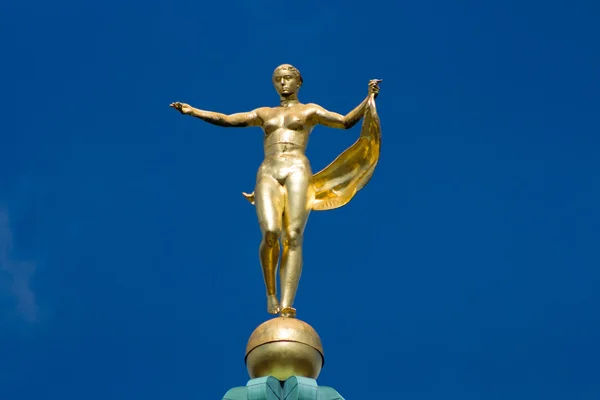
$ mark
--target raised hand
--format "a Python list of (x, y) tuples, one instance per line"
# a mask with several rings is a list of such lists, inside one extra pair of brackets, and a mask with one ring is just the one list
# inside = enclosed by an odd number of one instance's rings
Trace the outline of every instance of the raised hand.
[(177, 109), (179, 111), (183, 114), (188, 115), (192, 113), (193, 108), (189, 105), (185, 103), (175, 102), (174, 102), (170, 104), (170, 107)]
[(383, 81), (380, 79), (373, 79), (369, 81), (369, 94), (374, 94), (375, 99), (378, 96), (380, 88), (379, 87), (379, 83)]

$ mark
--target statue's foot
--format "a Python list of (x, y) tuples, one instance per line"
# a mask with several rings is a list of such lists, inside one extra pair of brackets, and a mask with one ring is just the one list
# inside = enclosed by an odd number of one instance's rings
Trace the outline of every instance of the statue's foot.
[(281, 316), (285, 318), (296, 318), (296, 309), (291, 307), (286, 307), (281, 310)]
[(280, 311), (280, 305), (276, 295), (268, 295), (267, 298), (267, 305), (268, 313), (273, 314), (278, 314)]

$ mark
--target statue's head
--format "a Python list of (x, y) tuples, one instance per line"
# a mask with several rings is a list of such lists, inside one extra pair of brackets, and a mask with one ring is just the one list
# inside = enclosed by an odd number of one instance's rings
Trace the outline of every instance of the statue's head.
[(301, 75), (297, 68), (289, 64), (282, 64), (276, 68), (273, 74), (273, 83), (280, 96), (287, 97), (294, 95), (298, 92), (303, 82), (302, 76)]

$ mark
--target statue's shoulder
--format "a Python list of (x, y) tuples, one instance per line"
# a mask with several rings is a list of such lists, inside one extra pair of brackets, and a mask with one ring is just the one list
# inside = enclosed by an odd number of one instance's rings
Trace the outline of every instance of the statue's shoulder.
[(261, 107), (256, 109), (255, 108), (254, 112), (258, 117), (264, 120), (265, 119), (272, 113), (273, 109), (272, 107)]
[(304, 106), (310, 111), (314, 112), (324, 110), (324, 108), (318, 104), (314, 103), (306, 103)]

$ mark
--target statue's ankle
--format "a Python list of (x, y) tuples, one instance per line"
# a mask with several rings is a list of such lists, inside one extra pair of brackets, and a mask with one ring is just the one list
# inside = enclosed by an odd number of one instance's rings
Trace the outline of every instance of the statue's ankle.
[(291, 307), (286, 307), (281, 310), (281, 316), (285, 318), (296, 318), (296, 309)]

